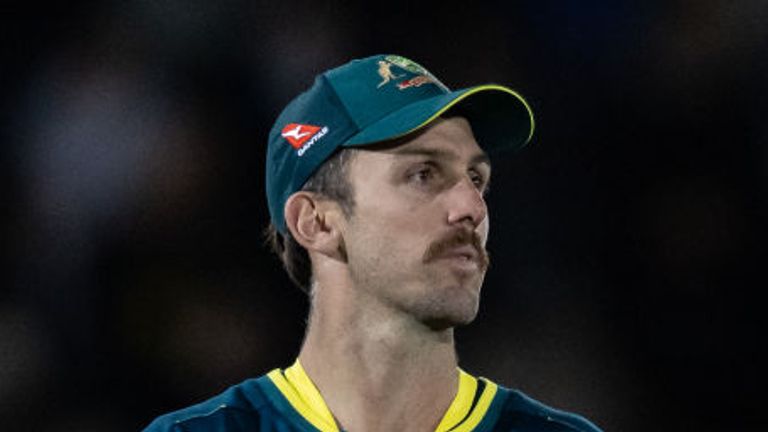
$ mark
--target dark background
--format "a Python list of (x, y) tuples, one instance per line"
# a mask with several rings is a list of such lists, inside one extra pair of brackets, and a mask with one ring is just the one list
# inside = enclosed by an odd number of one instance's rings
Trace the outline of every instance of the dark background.
[(433, 2), (191, 1), (142, 0), (3, 4), (0, 8), (0, 141), (2, 264), (0, 299), (0, 430), (138, 431), (157, 415), (209, 397), (230, 385), (291, 362), (300, 347), (307, 303), (264, 247), (261, 232), (268, 222), (262, 171), (267, 133), (279, 111), (320, 72), (356, 57), (393, 52), (417, 60), (453, 88), (491, 81), (509, 85), (527, 97), (536, 114), (537, 128), (532, 146), (511, 159), (494, 161), (494, 182), (490, 196), (492, 262), (477, 323), (457, 332), (461, 366), (556, 406), (584, 413), (607, 431), (758, 431), (768, 424), (763, 409), (766, 313), (760, 293), (766, 288), (766, 211), (768, 184), (768, 3), (762, 0), (574, 1), (536, 0), (450, 4)]

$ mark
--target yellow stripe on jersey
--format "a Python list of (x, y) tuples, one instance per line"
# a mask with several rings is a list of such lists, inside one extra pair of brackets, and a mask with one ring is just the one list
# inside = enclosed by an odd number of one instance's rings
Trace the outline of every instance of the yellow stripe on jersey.
[(274, 370), (268, 374), (269, 377), (295, 410), (316, 428), (324, 432), (340, 432), (331, 413), (319, 392), (297, 360), (293, 365), (285, 370), (285, 375), (279, 370)]
[(289, 382), (293, 385), (302, 396), (311, 409), (321, 416), (324, 422), (332, 424), (336, 426), (335, 420), (319, 391), (306, 373), (298, 358), (294, 365), (285, 370), (285, 376)]
[(495, 396), (498, 389), (497, 385), (490, 381), (483, 378), (479, 378), (484, 381), (485, 387), (475, 407), (469, 415), (467, 419), (450, 432), (467, 432), (471, 431), (482, 421), (490, 406)]
[[(333, 416), (319, 391), (306, 373), (298, 360), (283, 372), (276, 370), (271, 371), (268, 376), (297, 412), (316, 428), (324, 432), (340, 432)], [(478, 383), (476, 378), (457, 368), (459, 375), (459, 381), (457, 393), (437, 427), (435, 432), (468, 432), (475, 428), (482, 420), (489, 408), (497, 390), (497, 385), (483, 378), (485, 385), (482, 394), (477, 398)], [(473, 401), (477, 400), (473, 410)]]
[(459, 369), (459, 382), (457, 394), (436, 429), (436, 432), (445, 432), (450, 430), (465, 418), (471, 409), (473, 400), (477, 389), (477, 382), (475, 378)]

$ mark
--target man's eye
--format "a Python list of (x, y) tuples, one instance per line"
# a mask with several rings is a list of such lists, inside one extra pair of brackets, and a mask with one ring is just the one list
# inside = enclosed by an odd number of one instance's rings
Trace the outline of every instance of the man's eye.
[(470, 177), (472, 181), (476, 187), (481, 188), (485, 185), (485, 180), (483, 176), (478, 174), (472, 174)]
[(474, 172), (470, 172), (470, 179), (473, 183), (477, 190), (481, 192), (483, 196), (487, 195), (489, 191), (489, 180), (486, 176), (479, 172)]
[(478, 190), (485, 191), (488, 186), (488, 180), (485, 175), (481, 173), (472, 171), (474, 172), (470, 172), (470, 178), (473, 183)]
[(431, 169), (423, 169), (418, 171), (415, 175), (418, 180), (427, 180), (432, 177), (433, 173)]
[(413, 172), (409, 175), (410, 179), (419, 182), (426, 182), (430, 180), (435, 176), (435, 172), (433, 167), (429, 166), (423, 166)]

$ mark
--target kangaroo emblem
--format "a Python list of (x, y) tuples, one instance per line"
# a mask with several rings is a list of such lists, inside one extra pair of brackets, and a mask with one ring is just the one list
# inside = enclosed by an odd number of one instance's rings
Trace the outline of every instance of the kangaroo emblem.
[(378, 84), (377, 89), (388, 83), (390, 80), (395, 79), (402, 77), (402, 75), (395, 75), (391, 70), (392, 64), (388, 62), (379, 60), (378, 63), (379, 67), (378, 70), (378, 74), (383, 78), (382, 82)]

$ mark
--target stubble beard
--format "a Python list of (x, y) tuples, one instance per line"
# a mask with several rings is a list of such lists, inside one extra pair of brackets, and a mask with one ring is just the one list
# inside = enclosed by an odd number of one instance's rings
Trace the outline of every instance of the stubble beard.
[[(477, 234), (453, 233), (434, 242), (427, 248), (420, 261), (406, 263), (393, 259), (393, 253), (387, 253), (386, 248), (377, 248), (378, 254), (366, 258), (347, 262), (350, 266), (350, 275), (356, 286), (389, 307), (412, 317), (416, 321), (434, 331), (441, 331), (471, 323), (478, 313), (481, 287), (489, 261), (488, 256)], [(443, 267), (433, 263), (441, 253), (452, 247), (466, 244), (473, 244), (478, 253), (478, 269), (476, 273), (457, 278)]]
[(480, 273), (474, 281), (466, 281), (462, 284), (446, 283), (439, 274), (437, 280), (429, 284), (427, 289), (433, 293), (425, 297), (423, 302), (412, 309), (417, 312), (419, 321), (431, 329), (437, 331), (469, 324), (474, 320), (478, 312), (479, 308), (481, 286), (484, 278), (484, 273)]
[(433, 262), (439, 261), (444, 254), (450, 252), (453, 247), (471, 246), (476, 252), (475, 261), (478, 269), (476, 274), (463, 275), (457, 283), (451, 273), (434, 267), (429, 270), (433, 273), (431, 279), (426, 284), (436, 294), (432, 298), (432, 303), (426, 309), (432, 313), (425, 314), (423, 322), (433, 329), (442, 329), (464, 325), (471, 323), (478, 313), (481, 288), (486, 271), (490, 263), (489, 256), (479, 235), (473, 231), (460, 229), (452, 232), (430, 244), (422, 257), (422, 263), (429, 268)]

